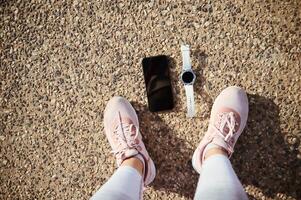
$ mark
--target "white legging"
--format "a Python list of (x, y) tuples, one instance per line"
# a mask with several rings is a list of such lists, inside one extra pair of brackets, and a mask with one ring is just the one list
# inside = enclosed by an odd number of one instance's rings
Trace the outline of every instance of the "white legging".
[[(226, 156), (222, 155), (213, 155), (206, 160), (203, 165), (196, 192), (194, 199), (197, 200), (208, 200), (206, 199), (215, 200), (221, 200), (225, 199), (230, 200), (248, 200), (247, 196), (244, 190), (233, 169), (229, 160)], [(139, 200), (141, 196), (142, 177), (137, 170), (131, 167), (127, 166), (121, 166), (113, 175), (93, 196), (90, 200)]]

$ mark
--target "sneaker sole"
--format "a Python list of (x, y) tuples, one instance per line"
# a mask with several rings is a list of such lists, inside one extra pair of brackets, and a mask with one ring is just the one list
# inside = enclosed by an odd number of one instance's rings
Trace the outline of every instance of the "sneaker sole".
[(155, 178), (156, 174), (156, 169), (153, 161), (150, 157), (149, 162), (150, 169), (147, 169), (151, 171), (151, 175), (147, 181), (146, 183), (145, 181), (145, 185), (149, 185)]
[(195, 166), (196, 165), (195, 162), (197, 154), (197, 148), (194, 152), (194, 153), (192, 157), (192, 165), (195, 171), (199, 173), (200, 174), (202, 173), (198, 170), (197, 169)]

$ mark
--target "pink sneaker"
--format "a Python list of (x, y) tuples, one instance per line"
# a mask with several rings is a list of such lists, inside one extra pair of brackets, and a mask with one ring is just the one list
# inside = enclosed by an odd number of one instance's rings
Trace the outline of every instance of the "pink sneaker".
[(192, 160), (192, 164), (195, 170), (199, 173), (201, 172), (201, 167), (203, 163), (205, 154), (204, 151), (207, 145), (211, 143), (220, 146), (228, 152), (229, 158), (232, 155), (236, 142), (243, 130), (246, 124), (248, 115), (248, 101), (247, 96), (244, 90), (236, 86), (232, 86), (227, 88), (222, 91), (216, 99), (213, 105), (210, 118), (209, 126), (207, 131), (204, 137), (195, 151)]
[(118, 168), (124, 160), (128, 158), (136, 156), (140, 159), (143, 158), (142, 162), (144, 162), (144, 185), (146, 186), (154, 180), (156, 173), (155, 165), (149, 155), (142, 140), (142, 137), (139, 131), (139, 124), (137, 115), (134, 109), (129, 102), (125, 99), (117, 96), (112, 98), (108, 103), (105, 110), (104, 115), (104, 126), (106, 135), (111, 146), (113, 153), (116, 157)]

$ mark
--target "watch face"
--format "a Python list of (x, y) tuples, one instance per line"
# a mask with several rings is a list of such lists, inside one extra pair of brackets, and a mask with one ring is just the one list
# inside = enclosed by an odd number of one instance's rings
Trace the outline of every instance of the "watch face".
[(188, 84), (192, 83), (195, 77), (195, 76), (192, 71), (185, 71), (182, 75), (182, 81), (186, 84)]

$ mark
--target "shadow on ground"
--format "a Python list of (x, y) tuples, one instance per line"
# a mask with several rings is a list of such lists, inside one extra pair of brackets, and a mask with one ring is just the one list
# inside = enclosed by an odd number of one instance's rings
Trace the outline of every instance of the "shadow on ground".
[[(300, 176), (301, 166), (295, 148), (290, 149), (285, 140), (280, 128), (279, 113), (279, 108), (272, 100), (256, 95), (249, 95), (250, 111), (247, 126), (242, 136), (236, 146), (236, 153), (233, 154), (232, 160), (233, 166), (242, 183), (246, 185), (252, 185), (262, 190), (264, 194), (272, 198), (276, 198), (277, 193), (282, 193), (288, 195), (297, 199), (301, 199), (300, 184), (301, 177)], [(170, 192), (177, 193), (188, 198), (192, 199), (196, 188), (198, 175), (193, 169), (191, 165), (191, 156), (194, 150), (190, 148), (185, 141), (176, 137), (172, 130), (168, 127), (156, 113), (150, 113), (145, 106), (133, 104), (136, 109), (140, 119), (140, 126), (146, 145), (156, 164), (157, 174), (155, 181), (152, 185), (155, 189)], [(254, 197), (249, 196), (251, 200)]]
[(274, 199), (277, 193), (281, 193), (289, 195), (297, 199), (301, 199), (300, 181), (301, 163), (297, 156), (296, 148), (289, 149), (289, 147), (286, 143), (280, 128), (279, 112), (279, 108), (272, 100), (256, 95), (249, 95), (249, 108), (250, 108), (247, 126), (243, 134), (240, 138), (236, 146), (236, 153), (233, 154), (232, 160), (233, 166), (243, 184), (253, 185), (261, 189), (264, 194)]
[(140, 129), (143, 134), (143, 138), (149, 152), (156, 165), (157, 173), (155, 180), (151, 185), (157, 190), (176, 193), (182, 196), (192, 199), (194, 195), (196, 186), (197, 185), (198, 175), (193, 169), (191, 163), (191, 159), (194, 149), (189, 148), (186, 141), (177, 138), (175, 133), (168, 127), (156, 113), (152, 113), (148, 111), (146, 106), (142, 106), (135, 103), (133, 104), (138, 114), (140, 123)]

